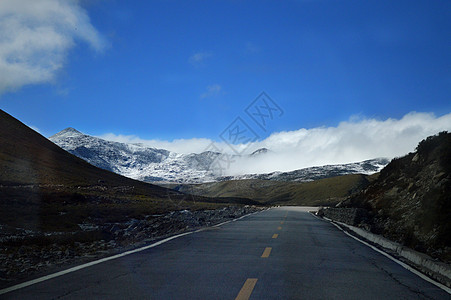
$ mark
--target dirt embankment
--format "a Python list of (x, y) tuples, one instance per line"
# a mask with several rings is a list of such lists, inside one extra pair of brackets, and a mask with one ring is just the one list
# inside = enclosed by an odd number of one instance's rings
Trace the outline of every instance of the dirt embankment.
[(322, 213), (331, 218), (362, 228), (385, 237), (417, 251), (422, 252), (448, 263), (451, 261), (451, 133), (443, 132), (435, 136), (431, 136), (420, 142), (415, 152), (394, 160), (381, 171), (379, 177), (367, 187), (349, 197), (334, 208)]

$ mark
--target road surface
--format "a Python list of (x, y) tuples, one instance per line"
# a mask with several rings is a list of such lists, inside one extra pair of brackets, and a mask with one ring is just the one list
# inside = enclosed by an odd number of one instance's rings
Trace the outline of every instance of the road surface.
[(177, 238), (153, 248), (102, 263), (1, 295), (2, 299), (190, 299), (451, 299), (449, 294), (408, 271), (384, 256), (346, 235), (328, 222), (316, 218), (301, 208), (281, 207), (255, 214), (236, 221)]

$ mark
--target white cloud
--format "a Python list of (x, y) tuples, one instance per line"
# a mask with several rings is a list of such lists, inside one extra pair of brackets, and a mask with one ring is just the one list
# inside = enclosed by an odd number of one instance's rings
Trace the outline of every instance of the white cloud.
[[(250, 153), (265, 146), (272, 151), (250, 159), (246, 157), (235, 161), (227, 171), (229, 175), (261, 172), (288, 171), (313, 166), (352, 162), (381, 157), (391, 158), (412, 152), (421, 140), (444, 130), (451, 131), (451, 113), (440, 117), (435, 116), (429, 113), (420, 113), (412, 112), (399, 119), (393, 119), (381, 120), (350, 117), (350, 121), (341, 122), (337, 127), (321, 127), (274, 133), (264, 140), (247, 145), (236, 145), (238, 149), (247, 148), (245, 153)], [(134, 136), (123, 136), (111, 134), (105, 134), (102, 138), (123, 142), (139, 142), (157, 148), (162, 148), (181, 153), (201, 153), (213, 142), (208, 139), (198, 138), (169, 141), (151, 140), (144, 140)], [(224, 143), (214, 143), (226, 153), (232, 153), (231, 149)]]
[(195, 66), (199, 66), (200, 65), (208, 58), (212, 56), (212, 54), (208, 52), (198, 52), (189, 57), (189, 63), (190, 63)]
[(107, 43), (92, 25), (85, 10), (78, 5), (78, 1), (64, 0), (0, 0), (0, 93), (17, 89), (24, 85), (50, 82), (55, 79), (56, 72), (63, 67), (69, 49), (74, 46), (76, 40), (82, 40), (86, 42), (96, 51), (102, 51)]
[(419, 142), (426, 137), (444, 130), (451, 131), (451, 113), (437, 118), (433, 114), (412, 112), (399, 119), (378, 120), (374, 119), (363, 119), (341, 122), (337, 127), (323, 127), (308, 129), (300, 129), (295, 131), (274, 133), (263, 141), (250, 145), (249, 150), (265, 147), (273, 151), (254, 160), (244, 159), (231, 166), (230, 173), (253, 172), (287, 171), (306, 167), (330, 164), (345, 163), (380, 157), (386, 157), (391, 158), (404, 155), (413, 151)]
[(200, 97), (201, 99), (210, 98), (219, 95), (222, 89), (222, 87), (218, 84), (214, 84), (206, 87), (206, 92), (202, 93)]
[(97, 136), (103, 139), (113, 141), (125, 143), (138, 143), (146, 145), (150, 147), (169, 150), (174, 152), (187, 154), (192, 153), (199, 153), (204, 151), (211, 143), (210, 139), (203, 138), (181, 139), (176, 139), (172, 141), (157, 140), (157, 139), (152, 140), (148, 140), (142, 139), (134, 135), (117, 135), (112, 133), (108, 133), (103, 135)]

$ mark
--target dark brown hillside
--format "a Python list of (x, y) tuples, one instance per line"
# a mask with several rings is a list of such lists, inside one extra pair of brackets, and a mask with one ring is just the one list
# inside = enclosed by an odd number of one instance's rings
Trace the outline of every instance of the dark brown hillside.
[(101, 185), (113, 187), (114, 186), (132, 186), (140, 192), (149, 195), (166, 195), (166, 190), (160, 187), (133, 180), (95, 167), (67, 152), (63, 150), (47, 139), (29, 128), (19, 121), (0, 109), (0, 183), (3, 185), (52, 185), (85, 186)]
[(442, 132), (436, 136), (432, 136), (420, 142), (415, 152), (400, 158), (395, 159), (382, 170), (379, 177), (364, 190), (351, 196), (348, 200), (342, 203), (341, 207), (354, 207), (363, 208), (368, 211), (368, 217), (361, 225), (387, 237), (419, 251), (425, 252), (435, 257), (439, 257), (446, 261), (451, 261), (451, 133)]

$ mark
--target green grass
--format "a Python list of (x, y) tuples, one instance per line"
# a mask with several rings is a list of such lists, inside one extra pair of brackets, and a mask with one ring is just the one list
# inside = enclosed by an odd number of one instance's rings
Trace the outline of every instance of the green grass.
[(352, 192), (366, 185), (368, 182), (367, 176), (359, 174), (351, 174), (318, 180), (304, 183), (294, 182), (287, 182), (264, 180), (251, 179), (247, 180), (237, 180), (200, 184), (188, 185), (184, 185), (184, 190), (191, 191), (195, 194), (211, 197), (237, 197), (248, 198), (259, 202), (263, 204), (306, 205), (333, 205), (344, 199)]

